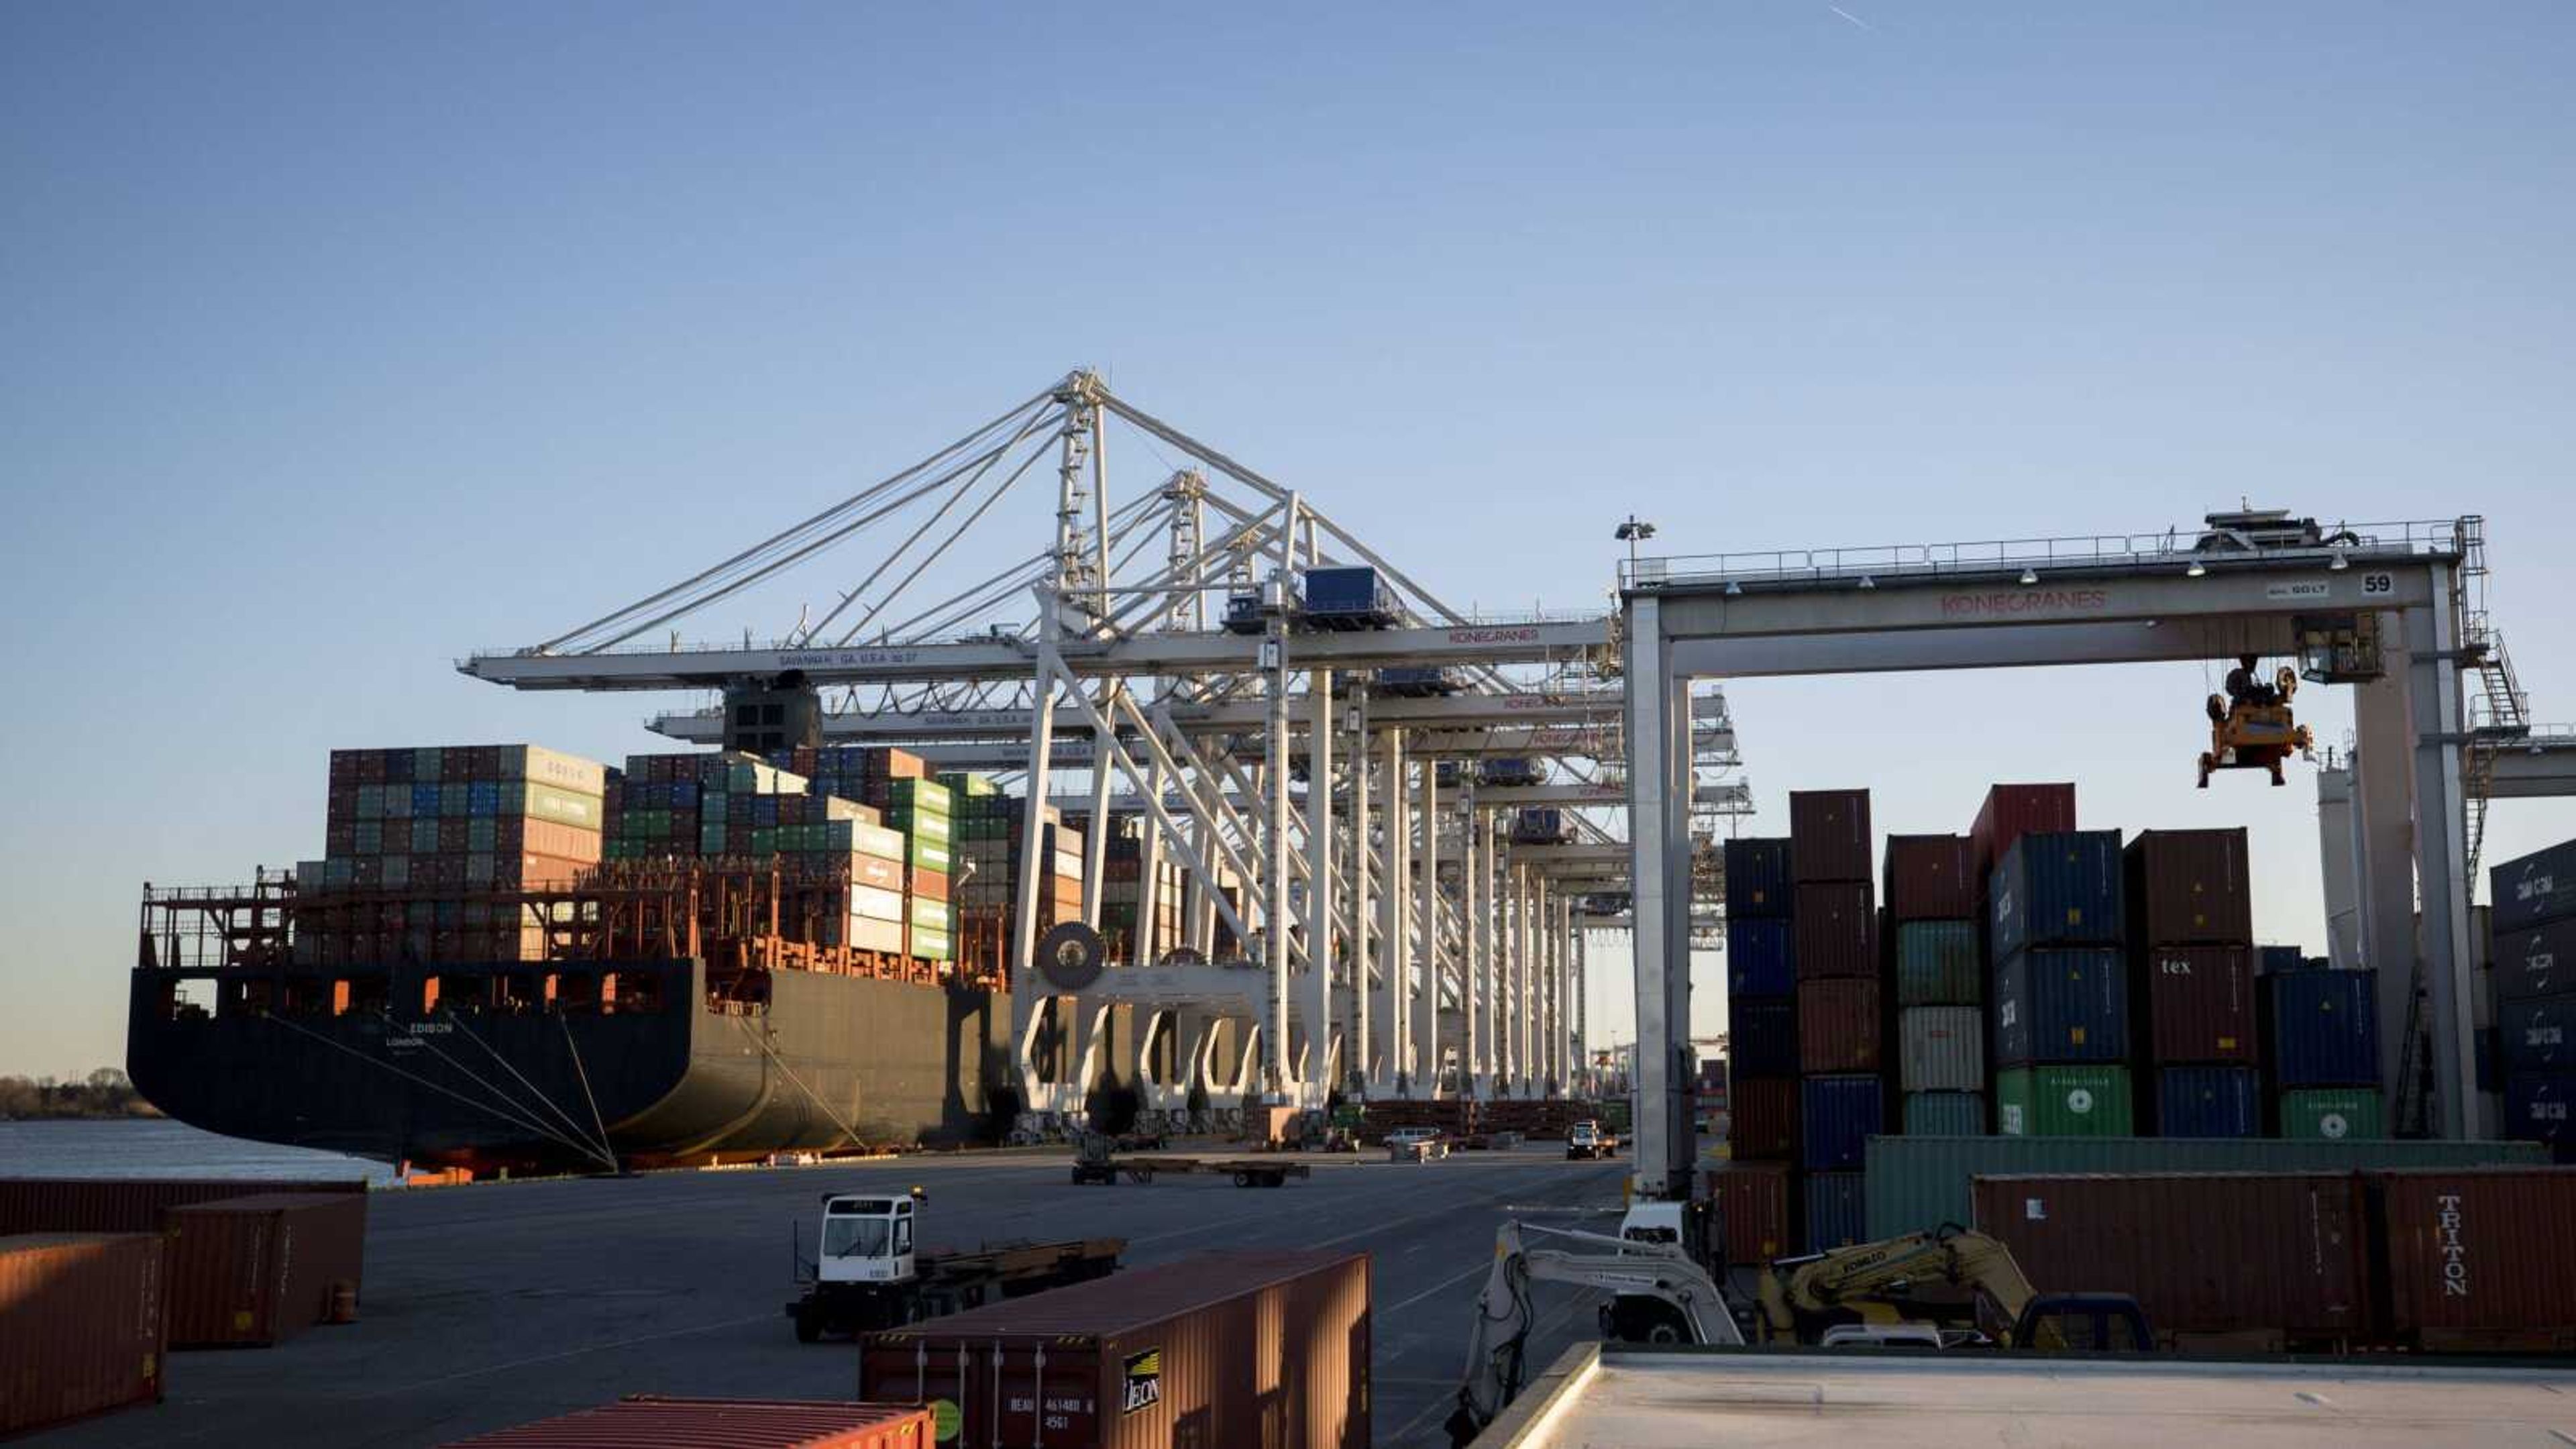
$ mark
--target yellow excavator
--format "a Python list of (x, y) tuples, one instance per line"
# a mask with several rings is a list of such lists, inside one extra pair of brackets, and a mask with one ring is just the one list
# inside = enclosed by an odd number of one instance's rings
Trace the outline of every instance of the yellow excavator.
[(2002, 1242), (1948, 1223), (1938, 1229), (1776, 1262), (1758, 1271), (1756, 1290), (1764, 1341), (1843, 1346), (1872, 1345), (1945, 1347), (1969, 1345), (2082, 1352), (2153, 1351), (2158, 1341), (2136, 1299), (2117, 1293), (2038, 1293)]
[(2267, 769), (2275, 787), (2286, 784), (2282, 764), (2293, 754), (2312, 757), (2313, 740), (2309, 728), (2297, 724), (2289, 703), (2299, 684), (2298, 672), (2285, 664), (2268, 684), (2260, 678), (2258, 657), (2245, 654), (2226, 678), (2225, 694), (2211, 693), (2205, 702), (2212, 729), (2211, 749), (2198, 757), (2199, 788), (2207, 789), (2213, 771), (2243, 768)]

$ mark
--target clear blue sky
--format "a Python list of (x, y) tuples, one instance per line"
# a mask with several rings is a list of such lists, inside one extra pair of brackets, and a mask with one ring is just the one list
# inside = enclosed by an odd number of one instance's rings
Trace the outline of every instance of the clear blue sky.
[[(527, 738), (610, 758), (642, 747), (645, 700), (512, 696), (451, 672), (466, 649), (527, 642), (652, 587), (917, 455), (1076, 365), (1305, 490), (1460, 600), (1585, 605), (1609, 582), (1612, 521), (1639, 510), (1675, 550), (2160, 529), (2242, 496), (2354, 519), (2488, 514), (2498, 607), (2544, 716), (2576, 717), (2569, 556), (2576, 440), (2574, 9), (2560, 3), (2105, 6), (1781, 2), (1653, 7), (1143, 7), (14, 5), (0, 11), (0, 586), (16, 760), (0, 820), (0, 1070), (73, 1072), (118, 1059), (138, 883), (229, 880), (318, 850), (328, 747)], [(2077, 778), (2088, 825), (2249, 824), (2257, 833), (2266, 935), (2318, 936), (2310, 789), (2188, 789), (2204, 683), (2187, 668), (1749, 684), (1734, 692), (1767, 829), (1790, 787), (1874, 785), (1883, 826), (1961, 828), (1988, 778)], [(2501, 850), (2576, 834), (2566, 807), (2512, 806)], [(783, 627), (787, 616), (715, 613), (701, 633)]]

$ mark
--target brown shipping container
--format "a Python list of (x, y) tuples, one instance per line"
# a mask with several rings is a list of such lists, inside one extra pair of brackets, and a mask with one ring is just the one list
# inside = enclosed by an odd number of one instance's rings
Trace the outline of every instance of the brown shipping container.
[(1969, 852), (1971, 872), (1981, 883), (2011, 844), (2023, 834), (2063, 832), (2077, 830), (2074, 784), (1997, 784), (1991, 787), (1971, 827)]
[(164, 1213), (176, 1206), (242, 1196), (247, 1188), (257, 1187), (276, 1194), (364, 1193), (367, 1184), (359, 1178), (307, 1181), (251, 1182), (240, 1179), (149, 1179), (0, 1177), (0, 1234), (37, 1232), (158, 1233), (165, 1229)]
[(1810, 1074), (1876, 1072), (1883, 1056), (1878, 981), (1866, 978), (1801, 979), (1796, 987), (1798, 1040), (1801, 1071)]
[(1792, 1168), (1784, 1162), (1732, 1162), (1707, 1173), (1709, 1195), (1719, 1207), (1727, 1263), (1734, 1265), (1761, 1265), (1796, 1252), (1792, 1236), (1789, 1186)]
[(1968, 838), (1956, 835), (1890, 835), (1886, 842), (1884, 887), (1887, 910), (1892, 921), (1975, 919), (1980, 915), (1980, 890), (1970, 862)]
[(2396, 1339), (2428, 1348), (2576, 1348), (2576, 1167), (2483, 1168), (2382, 1171), (2368, 1174), (2389, 1287), (2389, 1328)]
[(1799, 1140), (1799, 1082), (1790, 1078), (1738, 1078), (1730, 1083), (1729, 1138), (1732, 1157), (1738, 1161), (1789, 1161), (1795, 1157)]
[(1301, 1449), (1365, 1449), (1370, 1441), (1370, 1269), (1367, 1255), (1314, 1251), (1212, 1253), (867, 1335), (861, 1353), (860, 1396), (871, 1401), (957, 1405), (963, 1416), (956, 1444), (1042, 1444), (1054, 1449), (1167, 1449), (1175, 1444)]
[(2204, 943), (2240, 944), (2252, 941), (2247, 831), (2242, 828), (2138, 832), (2125, 849), (2126, 915), (2132, 938), (2149, 945)]
[(161, 1399), (165, 1356), (164, 1245), (159, 1236), (50, 1233), (0, 1237), (0, 1437), (132, 1404)]
[(932, 1410), (911, 1405), (818, 1401), (755, 1401), (672, 1398), (638, 1395), (611, 1404), (451, 1442), (447, 1449), (646, 1449), (656, 1445), (719, 1446), (723, 1449), (932, 1449), (937, 1442)]
[(1805, 883), (1795, 886), (1792, 929), (1796, 975), (1800, 980), (1830, 977), (1876, 977), (1880, 972), (1872, 886), (1863, 882)]
[(1872, 879), (1871, 829), (1868, 791), (1861, 790), (1792, 792), (1790, 796), (1792, 873), (1794, 882), (1860, 882)]
[(951, 878), (948, 873), (913, 867), (908, 873), (911, 894), (925, 899), (947, 901), (952, 899)]
[(252, 1195), (173, 1208), (168, 1216), (171, 1244), (170, 1341), (175, 1348), (271, 1345), (327, 1319), (335, 1285), (346, 1282), (354, 1293), (359, 1285), (364, 1247), (366, 1200), (365, 1194), (279, 1194)]
[(2372, 1326), (2367, 1222), (2359, 1174), (2347, 1173), (2073, 1175), (1976, 1177), (1970, 1184), (1976, 1228), (2004, 1242), (2031, 1283), (2048, 1292), (2111, 1292), (2133, 1294), (2161, 1336), (2246, 1335), (2272, 1348), (2286, 1343), (2368, 1339)]
[(2133, 1041), (2143, 1044), (2150, 1060), (2159, 1064), (2257, 1061), (2253, 954), (2250, 946), (2179, 945), (2144, 948), (2132, 958)]

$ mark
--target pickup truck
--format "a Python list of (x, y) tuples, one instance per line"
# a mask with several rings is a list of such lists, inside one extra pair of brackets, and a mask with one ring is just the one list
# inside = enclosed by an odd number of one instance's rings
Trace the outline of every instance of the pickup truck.
[(1615, 1155), (1618, 1145), (1616, 1135), (1597, 1121), (1587, 1119), (1573, 1124), (1568, 1132), (1566, 1151), (1568, 1160), (1607, 1158)]

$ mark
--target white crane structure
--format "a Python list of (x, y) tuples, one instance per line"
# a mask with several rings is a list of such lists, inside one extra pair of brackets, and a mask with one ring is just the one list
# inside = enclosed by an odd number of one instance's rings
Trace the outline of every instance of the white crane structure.
[[(1615, 614), (1472, 613), (1451, 606), (1308, 499), (1129, 403), (1080, 370), (933, 455), (688, 578), (532, 647), (473, 655), (458, 666), (468, 676), (524, 690), (768, 692), (820, 700), (819, 741), (901, 745), (941, 768), (1010, 772), (1027, 797), (1088, 813), (1081, 923), (1100, 926), (1107, 820), (1140, 817), (1140, 923), (1153, 921), (1163, 862), (1178, 863), (1180, 943), (1149, 960), (1097, 961), (1098, 938), (1041, 936), (1039, 872), (1022, 868), (1005, 955), (1018, 1083), (1030, 1112), (1072, 1113), (1105, 1072), (1136, 1087), (1146, 1108), (1177, 1112), (1193, 1098), (1319, 1107), (1327, 1096), (1552, 1095), (1576, 1089), (1587, 1071), (1582, 956), (1587, 909), (1625, 911), (1626, 725)], [(720, 603), (785, 608), (819, 560), (845, 565), (854, 540), (892, 541), (781, 638), (683, 646), (674, 627)], [(1722, 695), (1694, 700), (1689, 745), (1705, 813), (1749, 810)], [(1371, 568), (1383, 606), (1326, 619), (1302, 597), (1310, 569)], [(1152, 484), (1112, 501), (1112, 427), (1159, 459)], [(1050, 505), (1045, 533), (999, 548), (1013, 513), (998, 506), (1025, 482)], [(719, 709), (662, 713), (651, 727), (680, 741), (723, 742), (728, 717)], [(1040, 855), (1040, 811), (1024, 812), (1023, 862)], [(1243, 959), (1214, 960), (1220, 921)]]

